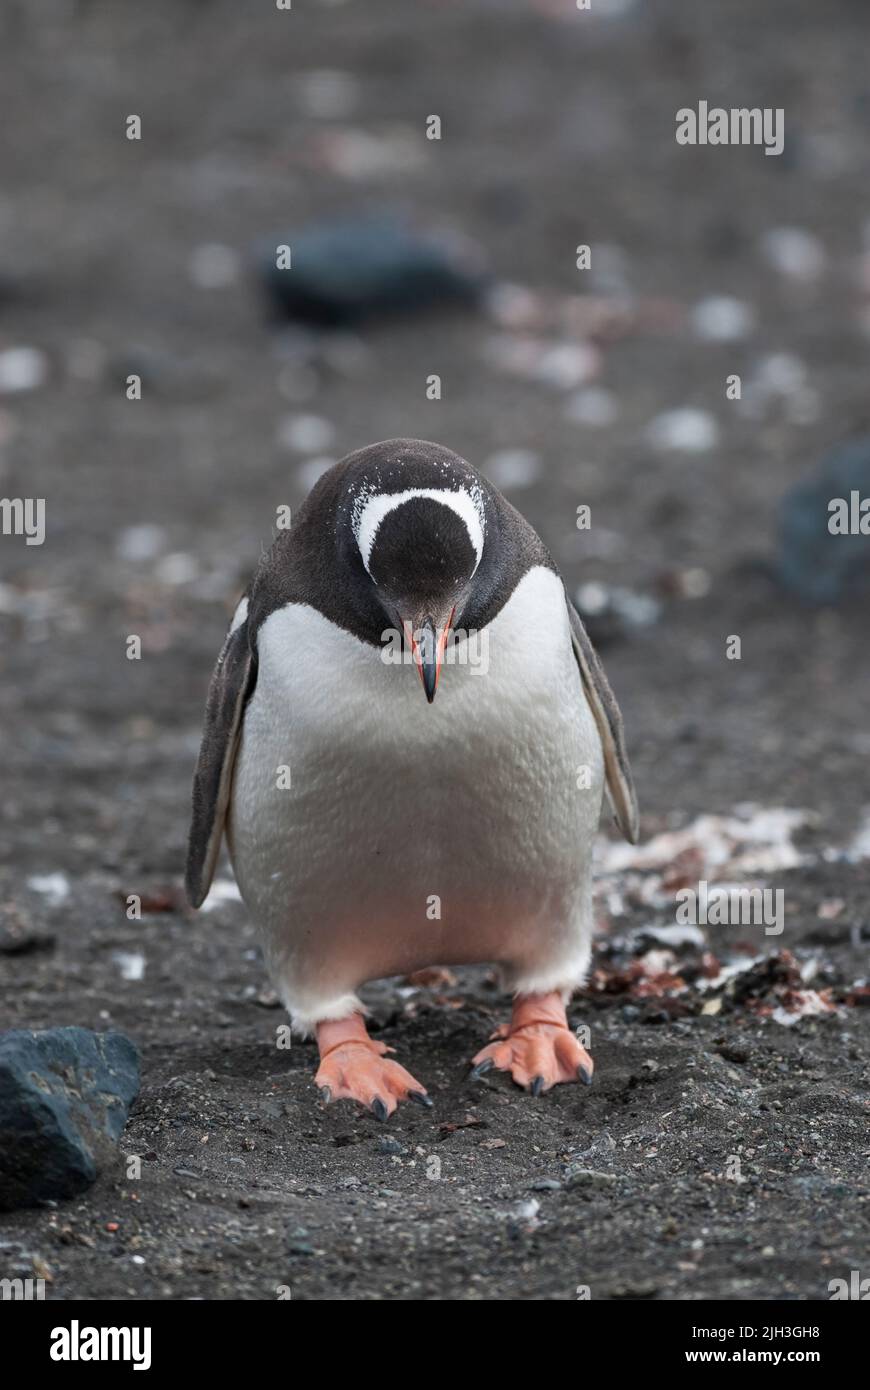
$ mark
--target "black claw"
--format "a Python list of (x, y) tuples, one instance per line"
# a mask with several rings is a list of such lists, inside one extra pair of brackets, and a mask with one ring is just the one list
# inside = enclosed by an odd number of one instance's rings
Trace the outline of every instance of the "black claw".
[(470, 1073), (470, 1078), (476, 1080), (483, 1076), (493, 1068), (494, 1062), (492, 1058), (486, 1058), (479, 1064), (473, 1067)]
[(588, 1086), (592, 1084), (592, 1069), (582, 1064), (578, 1068), (578, 1077), (582, 1080), (584, 1084)]
[(538, 1097), (541, 1093), (544, 1087), (544, 1078), (539, 1075), (533, 1079), (530, 1089), (533, 1097)]
[(376, 1097), (373, 1101), (371, 1107), (372, 1111), (377, 1119), (382, 1122), (388, 1120), (388, 1112), (386, 1104), (380, 1097)]
[(321, 1099), (328, 1105), (331, 1101), (332, 1097), (330, 1087), (322, 1087), (320, 1091)]
[(433, 1102), (429, 1096), (425, 1092), (419, 1091), (412, 1091), (408, 1093), (408, 1099), (426, 1108), (432, 1108)]

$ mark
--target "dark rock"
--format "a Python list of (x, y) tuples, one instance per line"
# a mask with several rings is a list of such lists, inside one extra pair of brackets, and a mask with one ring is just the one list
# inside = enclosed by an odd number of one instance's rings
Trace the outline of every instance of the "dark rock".
[(57, 943), (54, 934), (36, 931), (15, 909), (0, 907), (0, 955), (13, 956), (52, 951)]
[(53, 934), (36, 932), (23, 936), (14, 935), (7, 932), (0, 932), (0, 955), (9, 956), (16, 956), (41, 952), (50, 952), (54, 950), (56, 945), (56, 939)]
[(828, 523), (833, 519), (828, 504), (834, 499), (841, 499), (849, 506), (853, 492), (858, 494), (857, 504), (870, 497), (870, 435), (840, 445), (825, 456), (814, 475), (797, 485), (785, 495), (780, 507), (777, 570), (782, 584), (807, 602), (815, 604), (835, 604), (870, 590), (870, 534), (831, 534)]
[[(434, 235), (417, 233), (398, 219), (365, 217), (317, 224), (296, 235), (277, 239), (265, 254), (262, 275), (273, 316), (328, 327), (343, 327), (391, 314), (412, 313), (443, 306), (477, 304), (486, 281), (470, 252)], [(291, 265), (279, 270), (276, 251), (281, 244), (291, 248)]]
[(101, 1165), (124, 1129), (130, 1105), (139, 1090), (139, 1055), (133, 1043), (123, 1035), (113, 1032), (98, 1034), (75, 1026), (40, 1031), (16, 1030), (0, 1035), (0, 1208), (8, 1210), (37, 1204), (48, 1199), (68, 1198), (86, 1189), (96, 1178)]
[(400, 1142), (389, 1136), (382, 1136), (377, 1143), (377, 1151), (382, 1154), (389, 1155), (401, 1155), (405, 1153), (406, 1149)]

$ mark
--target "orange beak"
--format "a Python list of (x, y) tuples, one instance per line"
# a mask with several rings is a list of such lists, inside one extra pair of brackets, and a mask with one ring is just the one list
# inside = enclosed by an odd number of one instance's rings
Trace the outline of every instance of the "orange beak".
[(455, 605), (451, 611), (445, 624), (439, 629), (431, 615), (424, 616), (415, 630), (409, 620), (403, 623), (406, 638), (411, 646), (414, 660), (417, 666), (428, 702), (432, 703), (434, 699), (447, 641), (455, 613)]

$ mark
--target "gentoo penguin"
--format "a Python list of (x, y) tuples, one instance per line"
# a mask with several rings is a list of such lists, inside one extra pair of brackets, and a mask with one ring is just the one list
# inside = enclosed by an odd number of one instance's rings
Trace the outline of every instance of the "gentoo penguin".
[(495, 1066), (536, 1095), (559, 1082), (591, 1081), (593, 1062), (567, 1024), (565, 1003), (588, 971), (592, 931), (592, 848), (605, 784), (622, 833), (636, 841), (637, 810), (619, 710), (591, 644), (550, 556), (533, 528), (481, 474), (453, 452), (433, 443), (398, 438), (355, 451), (325, 473), (262, 561), (233, 619), (212, 679), (195, 779), (186, 884), (191, 905), (199, 907), (209, 890), (223, 830), (241, 894), (260, 930), (271, 978), (299, 1033), (316, 1036), (321, 1059), (316, 1078), (324, 1099), (361, 1101), (383, 1120), (407, 1097), (429, 1105), (425, 1088), (368, 1035), (357, 989), (370, 980), (437, 964), (495, 963), (513, 997), (512, 1019), (472, 1061), (477, 1076)]

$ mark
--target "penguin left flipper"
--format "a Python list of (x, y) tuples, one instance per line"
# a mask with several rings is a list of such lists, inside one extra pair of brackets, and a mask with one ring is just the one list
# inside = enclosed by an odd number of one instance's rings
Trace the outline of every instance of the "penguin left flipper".
[(604, 755), (607, 793), (623, 836), (632, 844), (637, 843), (639, 831), (639, 815), (635, 791), (625, 745), (622, 716), (600, 661), (579, 615), (567, 595), (566, 599), (571, 627), (573, 649), (580, 671), (585, 693), (599, 731)]
[(256, 682), (256, 664), (250, 646), (247, 620), (239, 621), (240, 611), (245, 611), (247, 602), (243, 599), (220, 654), (209, 687), (202, 741), (193, 784), (193, 806), (185, 880), (188, 901), (195, 909), (202, 904), (210, 888), (219, 851), (230, 794), (233, 771), (244, 709)]

